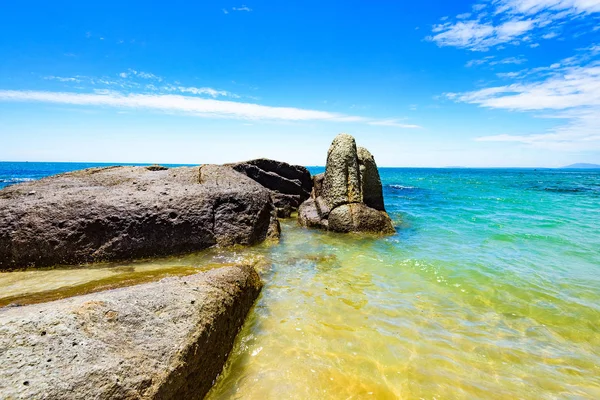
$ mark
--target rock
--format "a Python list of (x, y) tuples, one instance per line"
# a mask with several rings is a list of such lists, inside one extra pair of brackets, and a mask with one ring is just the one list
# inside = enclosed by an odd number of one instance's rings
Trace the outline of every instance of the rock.
[(362, 202), (369, 207), (382, 211), (385, 211), (384, 204), (381, 180), (374, 158), (368, 150), (362, 147), (357, 147), (357, 153), (361, 179), (361, 186)]
[(151, 171), (157, 171), (166, 170), (169, 168), (167, 167), (156, 164), (154, 164), (149, 166), (148, 166), (145, 168)]
[(251, 179), (225, 166), (205, 165), (201, 167), (185, 167), (155, 170), (144, 167), (115, 167), (95, 168), (68, 173), (11, 186), (0, 191), (0, 270), (31, 266), (35, 267), (159, 256), (198, 251), (214, 245), (227, 246), (237, 244), (250, 245), (278, 235), (279, 229), (274, 206), (269, 191)]
[(0, 399), (203, 399), (222, 369), (233, 346), (235, 337), (260, 291), (262, 284), (253, 266), (220, 268), (199, 274), (178, 278), (168, 278), (158, 282), (86, 295), (37, 305), (0, 309)]
[(331, 211), (328, 217), (328, 228), (333, 231), (340, 232), (368, 232), (389, 234), (393, 234), (395, 231), (391, 220), (385, 211), (380, 211), (360, 203), (351, 203), (337, 207)]
[(237, 171), (249, 177), (271, 191), (274, 203), (277, 209), (278, 217), (289, 217), (292, 212), (297, 210), (301, 203), (309, 198), (312, 187), (312, 179), (309, 171), (304, 167), (268, 159), (256, 159), (243, 162), (231, 164), (226, 164)]
[(322, 173), (318, 174), (313, 177), (313, 189), (311, 195), (314, 198), (322, 196), (322, 192), (324, 176), (326, 174)]
[(334, 140), (328, 152), (326, 170), (324, 174), (320, 174), (313, 177), (313, 188), (310, 199), (306, 200), (299, 208), (298, 217), (299, 224), (308, 227), (316, 227), (338, 232), (368, 232), (390, 234), (395, 232), (392, 221), (385, 210), (381, 181), (374, 158), (368, 150), (361, 147), (357, 148), (353, 137), (346, 134), (340, 134)]
[(331, 210), (340, 205), (362, 201), (361, 193), (360, 174), (355, 139), (351, 136), (347, 134), (339, 134), (333, 141), (328, 151), (326, 169), (324, 174), (322, 191), (324, 198)]
[(321, 216), (317, 209), (315, 200), (314, 198), (310, 198), (303, 203), (302, 203), (298, 211), (298, 220), (300, 225), (308, 227), (323, 228), (327, 229), (328, 222), (326, 218)]

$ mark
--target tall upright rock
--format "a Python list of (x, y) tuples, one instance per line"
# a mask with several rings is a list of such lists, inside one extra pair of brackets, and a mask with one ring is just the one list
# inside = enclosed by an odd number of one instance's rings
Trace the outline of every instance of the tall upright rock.
[(367, 149), (356, 146), (355, 139), (347, 134), (340, 134), (333, 141), (329, 149), (325, 173), (314, 176), (311, 197), (302, 204), (299, 209), (299, 223), (304, 226), (320, 228), (338, 232), (372, 232), (390, 234), (395, 232), (392, 222), (385, 210), (380, 176), (373, 156)]
[(354, 138), (347, 134), (339, 134), (333, 141), (329, 149), (327, 158), (326, 171), (323, 180), (323, 196), (329, 207), (333, 209), (338, 206), (349, 203), (361, 202), (361, 189), (360, 174), (356, 143)]

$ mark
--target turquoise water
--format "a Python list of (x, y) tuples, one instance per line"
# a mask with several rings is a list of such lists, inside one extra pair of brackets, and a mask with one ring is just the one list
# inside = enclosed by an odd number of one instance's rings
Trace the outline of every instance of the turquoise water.
[[(197, 265), (217, 261), (225, 263), (249, 258), (262, 259), (260, 266), (265, 286), (239, 337), (225, 369), (208, 397), (212, 399), (403, 398), (448, 399), (463, 398), (600, 399), (600, 171), (568, 170), (381, 169), (386, 205), (399, 233), (385, 238), (336, 234), (299, 228), (294, 220), (283, 221), (282, 243), (232, 251), (220, 250), (167, 260), (168, 265)], [(0, 179), (11, 179), (5, 170), (0, 162)]]

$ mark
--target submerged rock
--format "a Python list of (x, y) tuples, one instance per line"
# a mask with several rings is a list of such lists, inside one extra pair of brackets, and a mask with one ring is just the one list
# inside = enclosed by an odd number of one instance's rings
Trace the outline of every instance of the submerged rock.
[(301, 203), (309, 198), (312, 187), (312, 181), (310, 172), (303, 166), (286, 164), (288, 163), (267, 159), (256, 159), (243, 162), (228, 164), (235, 170), (246, 175), (271, 191), (273, 200), (279, 217), (289, 217), (292, 212), (297, 210)]
[(221, 371), (232, 348), (235, 337), (263, 284), (252, 266), (221, 268), (181, 278), (168, 278), (158, 282), (86, 295), (37, 305), (0, 309), (0, 398), (14, 399), (202, 399)]
[(369, 151), (361, 147), (357, 148), (353, 137), (346, 134), (340, 134), (333, 141), (328, 153), (325, 173), (314, 176), (311, 197), (300, 206), (298, 220), (301, 225), (309, 227), (317, 227), (338, 232), (373, 232), (390, 234), (395, 232), (392, 222), (385, 210), (380, 176), (373, 156)]
[(226, 166), (205, 165), (200, 167), (160, 168), (134, 167), (115, 167), (95, 168), (67, 173), (8, 187), (0, 191), (0, 270), (31, 266), (35, 267), (169, 255), (201, 250), (214, 245), (255, 244), (269, 237), (279, 237), (279, 225), (269, 191), (256, 182)]

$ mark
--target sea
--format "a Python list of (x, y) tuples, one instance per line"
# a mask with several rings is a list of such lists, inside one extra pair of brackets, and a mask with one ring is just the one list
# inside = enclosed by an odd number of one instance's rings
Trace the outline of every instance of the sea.
[[(254, 260), (266, 284), (236, 341), (226, 366), (207, 398), (219, 399), (600, 399), (600, 170), (534, 169), (444, 169), (380, 168), (386, 208), (398, 232), (387, 237), (331, 233), (299, 227), (294, 219), (282, 220), (282, 237), (279, 244), (265, 243), (250, 248), (212, 249), (194, 254), (120, 264), (141, 271), (192, 267), (202, 270), (229, 263)], [(76, 268), (20, 271), (0, 274), (0, 297), (19, 298), (64, 290), (108, 277), (114, 280), (123, 269), (111, 264), (92, 264)], [(0, 187), (72, 170), (106, 164), (47, 163), (0, 163)], [(311, 173), (323, 172), (323, 168), (313, 167)]]

